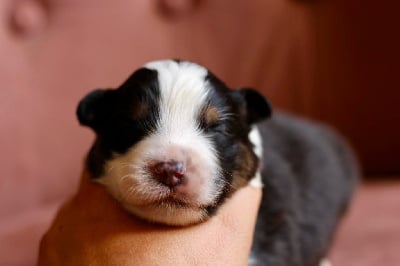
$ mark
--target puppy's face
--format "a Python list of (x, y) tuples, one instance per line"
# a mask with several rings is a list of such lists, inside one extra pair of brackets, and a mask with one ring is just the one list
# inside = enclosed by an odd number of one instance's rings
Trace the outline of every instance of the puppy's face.
[(77, 112), (80, 123), (90, 127), (96, 132), (96, 140), (87, 158), (87, 167), (93, 178), (104, 185), (108, 190), (124, 207), (138, 216), (151, 221), (174, 225), (184, 225), (199, 222), (210, 216), (227, 196), (254, 176), (258, 166), (258, 160), (248, 136), (251, 129), (251, 124), (269, 116), (271, 111), (265, 99), (253, 90), (247, 89), (233, 91), (228, 89), (224, 84), (204, 68), (193, 63), (167, 60), (149, 63), (137, 71), (123, 84), (116, 90), (96, 90), (88, 95), (81, 101)]

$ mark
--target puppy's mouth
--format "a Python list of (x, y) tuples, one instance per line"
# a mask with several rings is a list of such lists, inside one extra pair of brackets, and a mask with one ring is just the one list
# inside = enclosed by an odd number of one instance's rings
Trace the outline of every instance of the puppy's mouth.
[(138, 207), (145, 208), (159, 207), (164, 208), (173, 208), (180, 209), (178, 208), (187, 209), (201, 209), (205, 207), (201, 204), (197, 203), (185, 198), (186, 197), (179, 196), (174, 193), (174, 191), (171, 191), (162, 196), (158, 197), (155, 199), (149, 199), (138, 202), (131, 204)]
[(191, 203), (190, 203), (181, 199), (180, 199), (173, 197), (167, 197), (153, 203), (153, 205), (160, 206), (158, 207), (181, 208), (188, 208), (195, 209), (202, 208), (200, 207), (202, 206)]

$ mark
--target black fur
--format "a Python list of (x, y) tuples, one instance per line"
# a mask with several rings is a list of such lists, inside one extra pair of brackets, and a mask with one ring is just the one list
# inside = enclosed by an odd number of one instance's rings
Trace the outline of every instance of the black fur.
[[(116, 90), (97, 90), (90, 93), (82, 99), (78, 106), (77, 113), (78, 119), (81, 124), (92, 128), (96, 133), (96, 139), (87, 157), (87, 167), (91, 174), (92, 178), (99, 178), (103, 173), (103, 168), (106, 160), (110, 159), (113, 153), (121, 154), (125, 152), (137, 142), (154, 129), (154, 117), (156, 117), (159, 110), (155, 104), (158, 100), (159, 96), (159, 92), (157, 78), (157, 72), (152, 70), (142, 68), (137, 71)], [(145, 108), (144, 112), (136, 108)]]
[[(222, 203), (233, 191), (230, 185), (242, 177), (246, 182), (253, 177), (259, 165), (248, 137), (252, 125), (257, 124), (263, 139), (262, 177), (264, 185), (262, 202), (257, 222), (250, 262), (253, 265), (281, 266), (316, 266), (327, 253), (337, 224), (349, 203), (358, 175), (353, 156), (343, 141), (329, 128), (284, 114), (277, 113), (269, 120), (265, 120), (272, 115), (271, 106), (265, 98), (252, 89), (231, 90), (212, 73), (208, 73), (206, 81), (212, 88), (207, 104), (216, 108), (222, 113), (227, 112), (230, 116), (210, 124), (204, 123), (199, 116), (198, 123), (203, 132), (213, 140), (224, 175), (224, 180), (219, 181), (226, 186), (215, 205), (205, 207), (210, 215), (214, 214)], [(157, 71), (142, 68), (134, 73), (129, 79), (116, 90), (98, 90), (89, 94), (80, 102), (77, 112), (80, 123), (93, 129), (97, 136), (87, 158), (87, 166), (93, 178), (103, 175), (103, 165), (115, 154), (122, 154), (155, 129), (154, 119), (158, 114), (159, 85), (157, 79)], [(253, 164), (246, 165), (244, 158)]]
[[(244, 144), (257, 162), (254, 165), (253, 171), (246, 176), (240, 176), (248, 181), (253, 177), (258, 165), (258, 159), (252, 151), (252, 144), (249, 142), (248, 135), (251, 129), (252, 121), (267, 119), (271, 113), (271, 107), (264, 97), (255, 91), (250, 89), (236, 90), (231, 90), (213, 74), (209, 72), (206, 80), (212, 87), (211, 93), (208, 100), (210, 105), (216, 107), (217, 109), (230, 114), (226, 119), (221, 120), (210, 127), (203, 128), (204, 132), (208, 135), (213, 142), (219, 158), (221, 167), (224, 171), (224, 180), (220, 180), (220, 184), (225, 184), (225, 189), (216, 202), (216, 204), (207, 208), (209, 214), (213, 214), (225, 199), (233, 192), (232, 188), (228, 184), (232, 183), (234, 176), (233, 172), (241, 166), (239, 161), (241, 154), (239, 144)], [(257, 108), (248, 101), (252, 99), (257, 99)], [(256, 114), (256, 108), (263, 110)], [(246, 97), (251, 94), (254, 97)]]
[(257, 222), (252, 252), (252, 256), (258, 259), (251, 265), (287, 265), (316, 266), (327, 253), (336, 227), (348, 205), (354, 188), (357, 182), (358, 172), (354, 158), (344, 142), (330, 128), (284, 114), (278, 113), (270, 120), (258, 125), (264, 140), (263, 145), (264, 150), (263, 161), (264, 165), (262, 173), (264, 185), (263, 198)]

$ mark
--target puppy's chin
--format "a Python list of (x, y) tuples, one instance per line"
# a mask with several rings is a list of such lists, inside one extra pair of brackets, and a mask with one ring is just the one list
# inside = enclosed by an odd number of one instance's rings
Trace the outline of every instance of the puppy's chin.
[(205, 202), (200, 200), (197, 196), (191, 197), (185, 195), (157, 183), (149, 184), (151, 183), (139, 184), (134, 179), (126, 179), (119, 183), (109, 182), (111, 180), (104, 178), (96, 181), (106, 187), (108, 191), (127, 211), (140, 218), (151, 222), (174, 226), (182, 226), (199, 223), (207, 219), (209, 216), (208, 208), (213, 207), (216, 203), (216, 199), (210, 198)]
[(182, 204), (178, 202), (166, 201), (161, 201), (159, 202), (154, 202), (153, 204), (143, 205), (137, 205), (123, 204), (124, 208), (136, 216), (143, 219), (151, 222), (174, 226), (184, 226), (199, 223), (207, 219), (209, 216), (206, 208), (193, 206), (186, 204)]

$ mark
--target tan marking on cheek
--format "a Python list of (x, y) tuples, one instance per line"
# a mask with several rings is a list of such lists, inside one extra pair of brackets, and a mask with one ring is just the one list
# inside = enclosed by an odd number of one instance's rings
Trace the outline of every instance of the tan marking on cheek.
[(251, 178), (253, 178), (257, 170), (257, 163), (258, 161), (256, 156), (252, 153), (248, 147), (243, 144), (240, 144), (239, 148), (240, 150), (239, 155), (237, 161), (237, 168), (233, 173), (233, 180), (232, 185), (234, 188), (238, 188), (246, 185)]

